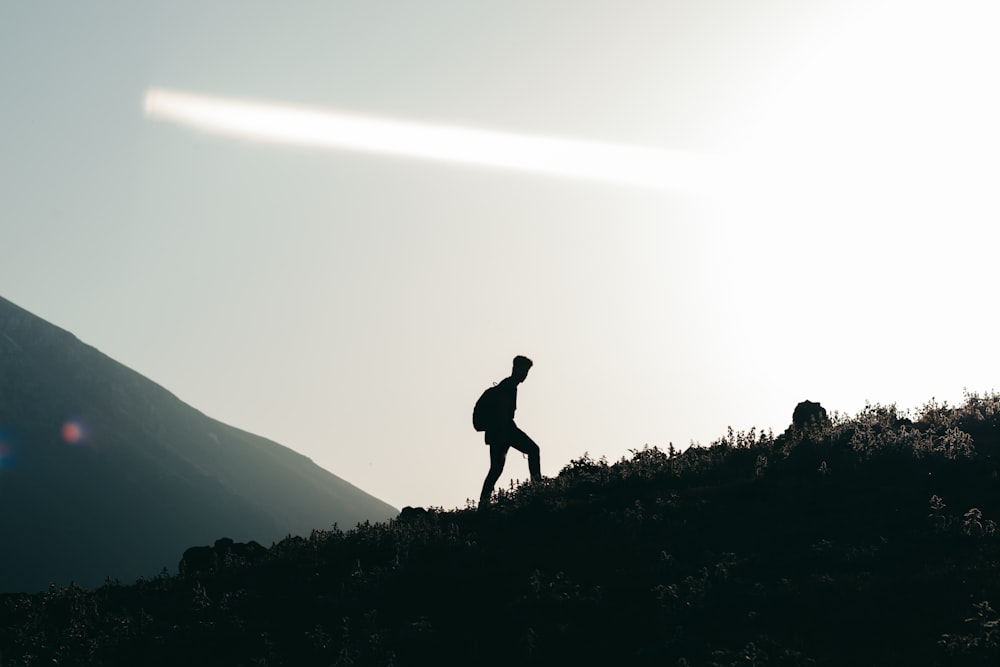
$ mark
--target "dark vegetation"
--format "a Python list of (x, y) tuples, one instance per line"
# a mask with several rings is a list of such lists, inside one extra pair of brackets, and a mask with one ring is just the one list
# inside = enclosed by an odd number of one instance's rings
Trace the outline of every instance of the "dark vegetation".
[(583, 457), (568, 464), (557, 477), (499, 493), (492, 511), (406, 511), (395, 520), (289, 538), (271, 547), (238, 548), (225, 540), (202, 550), (181, 576), (165, 573), (127, 586), (111, 581), (95, 590), (57, 587), (41, 594), (0, 596), (0, 646), (2, 665), (513, 665), (1000, 665), (1000, 538), (994, 518), (1000, 515), (1000, 395), (969, 395), (960, 407), (931, 403), (912, 415), (874, 404), (852, 418), (838, 414), (779, 435), (732, 431), (709, 446), (684, 450), (644, 448), (615, 463)]

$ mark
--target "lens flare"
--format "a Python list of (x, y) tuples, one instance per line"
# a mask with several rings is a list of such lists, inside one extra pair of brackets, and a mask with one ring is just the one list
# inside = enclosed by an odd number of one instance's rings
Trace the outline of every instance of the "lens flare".
[(68, 444), (74, 445), (79, 443), (83, 440), (84, 434), (82, 426), (78, 422), (70, 420), (64, 423), (61, 428), (60, 433), (64, 441)]
[(10, 444), (0, 436), (0, 470), (5, 470), (12, 467), (13, 459), (13, 450)]
[(467, 128), (403, 122), (293, 106), (236, 100), (154, 88), (146, 92), (145, 111), (150, 118), (182, 124), (206, 131), (277, 143), (369, 152), (540, 173), (574, 179), (668, 190), (693, 195), (705, 195), (717, 190), (729, 171), (721, 157), (695, 153), (562, 138), (531, 136)]

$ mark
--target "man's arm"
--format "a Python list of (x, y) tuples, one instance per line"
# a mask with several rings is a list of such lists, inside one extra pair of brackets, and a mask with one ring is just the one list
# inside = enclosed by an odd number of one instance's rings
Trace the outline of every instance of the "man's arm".
[(513, 378), (509, 377), (500, 382), (497, 387), (500, 399), (497, 406), (497, 414), (513, 422), (514, 416), (516, 409), (517, 383)]

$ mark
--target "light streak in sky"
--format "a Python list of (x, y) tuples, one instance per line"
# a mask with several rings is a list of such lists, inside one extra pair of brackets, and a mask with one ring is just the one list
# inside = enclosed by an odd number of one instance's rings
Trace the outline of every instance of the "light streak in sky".
[(719, 189), (727, 170), (722, 158), (690, 152), (637, 147), (610, 143), (525, 135), (459, 127), (414, 123), (281, 104), (246, 101), (154, 88), (145, 95), (145, 111), (150, 118), (190, 126), (205, 131), (269, 142), (325, 148), (361, 151), (540, 173), (580, 180), (595, 181), (666, 190), (693, 195), (706, 195)]

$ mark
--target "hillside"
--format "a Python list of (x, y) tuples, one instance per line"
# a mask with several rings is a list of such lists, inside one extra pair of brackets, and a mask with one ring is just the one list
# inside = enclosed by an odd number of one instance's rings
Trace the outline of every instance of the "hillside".
[(312, 529), (394, 517), (397, 510), (314, 464), (311, 460), (274, 442), (218, 422), (193, 409), (161, 387), (78, 340), (73, 335), (0, 298), (0, 508), (0, 536), (0, 591), (38, 591), (52, 584), (97, 586), (109, 576), (130, 580), (176, 565), (179, 553), (187, 546), (210, 542), (223, 533), (239, 540), (275, 541), (291, 533), (307, 533)]
[(264, 551), (220, 540), (215, 549), (188, 553), (183, 575), (164, 574), (129, 585), (109, 581), (99, 589), (55, 588), (44, 594), (0, 597), (0, 647), (7, 665), (35, 664), (148, 665), (608, 665), (995, 665), (1000, 658), (1000, 538), (997, 534), (1000, 395), (969, 396), (961, 407), (930, 403), (913, 415), (902, 414), (893, 406), (872, 406), (850, 418), (838, 414), (779, 435), (731, 432), (708, 447), (643, 449), (618, 462), (575, 459), (554, 478), (500, 492), (491, 512), (407, 509), (395, 520), (289, 538)]

